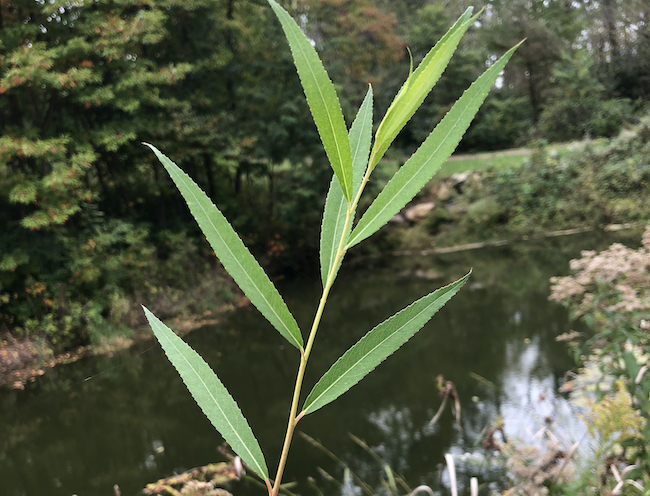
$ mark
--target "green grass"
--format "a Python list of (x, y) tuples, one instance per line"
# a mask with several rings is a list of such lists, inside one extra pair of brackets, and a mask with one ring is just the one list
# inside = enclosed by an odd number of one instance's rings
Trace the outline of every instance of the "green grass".
[(497, 168), (508, 167), (516, 167), (522, 165), (531, 152), (524, 149), (515, 149), (502, 152), (471, 154), (473, 155), (452, 156), (442, 167), (439, 173), (440, 176), (449, 176), (455, 173), (460, 173), (468, 171), (482, 171), (492, 166)]
[[(517, 148), (502, 151), (462, 155), (453, 155), (442, 167), (438, 175), (440, 177), (449, 176), (455, 173), (459, 173), (469, 171), (482, 171), (492, 166), (497, 168), (508, 167), (517, 167), (523, 164), (532, 152), (532, 148)], [(577, 141), (568, 143), (559, 143), (546, 146), (547, 153), (556, 152), (561, 156), (567, 153), (572, 147), (580, 145)], [(603, 140), (595, 140), (599, 142)]]

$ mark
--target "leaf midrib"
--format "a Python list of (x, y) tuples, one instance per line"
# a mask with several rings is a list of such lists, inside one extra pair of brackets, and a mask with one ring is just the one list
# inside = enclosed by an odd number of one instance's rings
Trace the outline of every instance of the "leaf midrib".
[(200, 373), (196, 370), (192, 364), (184, 355), (180, 348), (176, 346), (176, 343), (172, 340), (165, 336), (166, 341), (171, 345), (184, 361), (190, 367), (205, 389), (232, 431), (256, 465), (260, 475), (265, 475), (266, 471), (261, 468), (256, 458), (247, 446), (247, 445), (238, 433), (236, 428), (233, 426), (228, 417), (219, 404), (219, 403), (208, 386), (203, 379)]
[[(330, 111), (322, 91), (321, 86), (318, 82), (318, 79), (306, 54), (299, 40), (296, 44), (307, 64), (306, 64), (312, 76), (323, 106), (325, 109), (332, 134), (334, 140), (339, 162), (342, 177), (344, 182), (345, 189), (342, 188), (345, 197), (348, 198), (347, 190), (348, 188), (347, 179), (345, 175), (345, 166), (343, 158), (341, 154), (341, 149)], [(296, 29), (301, 29), (296, 25)], [(328, 78), (327, 73), (324, 77)]]
[[(368, 120), (365, 116), (373, 110), (371, 105), (370, 108), (366, 111), (364, 115), (360, 115), (359, 118), (362, 118), (362, 126), (359, 132), (359, 137), (360, 137), (357, 141), (357, 146), (353, 154), (351, 153), (353, 168), (353, 184), (354, 182), (354, 167), (355, 159), (359, 153), (361, 148), (362, 138), (364, 134), (364, 130), (368, 127), (368, 122), (371, 128), (372, 124), (372, 120), (368, 121)], [(353, 195), (357, 193), (353, 191)]]
[[(328, 269), (322, 284), (325, 284), (327, 278), (332, 271), (335, 264), (334, 262), (338, 251), (338, 247), (336, 241), (336, 234), (338, 233), (338, 229), (342, 219), (341, 218), (344, 205), (345, 207), (345, 202), (341, 201), (339, 204), (338, 213), (336, 218), (336, 222), (334, 226), (334, 232), (330, 249), (330, 257), (328, 263)], [(338, 185), (338, 179), (335, 178)], [(345, 236), (345, 232), (341, 235)]]
[[(379, 342), (379, 343), (366, 353), (351, 367), (320, 394), (314, 399), (308, 407), (304, 408), (304, 412), (307, 412), (312, 405), (313, 405), (345, 377), (374, 351), (391, 337), (397, 333), (409, 323), (421, 315), (433, 302), (426, 305), (424, 309), (415, 315), (394, 331), (386, 336), (387, 337)], [(387, 326), (390, 321), (390, 319), (383, 323)], [(408, 306), (407, 308), (401, 311), (408, 311)], [(361, 340), (360, 342), (356, 344), (361, 344)]]
[(294, 342), (296, 347), (299, 348), (302, 346), (297, 340), (291, 331), (286, 325), (283, 320), (278, 314), (271, 303), (267, 299), (263, 292), (249, 275), (245, 268), (241, 264), (226, 242), (213, 222), (210, 216), (202, 204), (199, 197), (195, 195), (185, 178), (180, 174), (172, 169), (172, 171), (183, 183), (186, 188), (192, 196), (196, 203), (200, 208), (209, 223), (234, 261), (241, 270), (245, 276), (252, 284), (267, 306), (278, 320)]

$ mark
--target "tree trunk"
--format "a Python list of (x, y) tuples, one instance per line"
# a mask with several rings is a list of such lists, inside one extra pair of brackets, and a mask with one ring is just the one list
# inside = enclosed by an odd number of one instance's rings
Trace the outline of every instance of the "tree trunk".
[(539, 116), (541, 112), (540, 103), (536, 78), (535, 74), (530, 63), (527, 63), (526, 68), (526, 77), (528, 85), (530, 103), (533, 111), (533, 123), (537, 123)]
[(161, 228), (165, 229), (167, 225), (166, 222), (166, 202), (165, 202), (163, 189), (160, 183), (159, 170), (160, 165), (157, 161), (153, 163), (154, 180), (158, 189), (157, 204), (156, 212), (158, 217), (158, 222)]
[(133, 210), (133, 204), (128, 186), (125, 182), (128, 182), (128, 176), (123, 171), (121, 160), (116, 152), (112, 152), (110, 155), (113, 167), (110, 171), (119, 192), (121, 199), (121, 207), (120, 209), (121, 213), (126, 213), (131, 214)]
[(602, 9), (606, 33), (606, 39), (609, 44), (609, 47), (611, 55), (611, 61), (619, 56), (619, 48), (616, 30), (615, 12), (614, 9), (613, 0), (602, 0)]
[[(230, 111), (234, 112), (236, 109), (236, 101), (235, 86), (232, 73), (228, 72), (226, 82), (226, 91), (229, 96), (230, 106)], [(226, 37), (226, 42), (229, 49), (233, 56), (233, 60), (237, 60), (237, 56), (236, 41), (233, 36), (232, 31), (232, 22), (230, 23)], [(234, 20), (234, 6), (235, 0), (228, 0), (228, 3), (226, 17), (229, 22)]]
[(215, 188), (213, 170), (212, 157), (210, 153), (207, 152), (203, 154), (205, 173), (206, 173), (208, 194), (211, 199), (215, 202)]

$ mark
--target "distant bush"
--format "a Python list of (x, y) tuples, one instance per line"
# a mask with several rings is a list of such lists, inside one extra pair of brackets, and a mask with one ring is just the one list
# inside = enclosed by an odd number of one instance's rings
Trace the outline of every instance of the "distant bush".
[(560, 152), (547, 152), (545, 141), (537, 141), (530, 156), (522, 165), (514, 167), (492, 167), (482, 171), (453, 175), (431, 186), (431, 199), (436, 205), (423, 221), (413, 225), (395, 225), (387, 240), (401, 248), (420, 249), (430, 247), (432, 243), (447, 246), (475, 241), (479, 241), (535, 235), (562, 229), (597, 228), (610, 224), (650, 221), (650, 114), (640, 120), (637, 126), (623, 131), (609, 142), (591, 142)]
[[(209, 300), (211, 309), (215, 297), (226, 301), (233, 296), (229, 283), (215, 285), (209, 289), (195, 274), (209, 274), (221, 281), (226, 278), (225, 273), (220, 276), (211, 269), (207, 253), (201, 253), (195, 240), (182, 232), (163, 231), (152, 234), (146, 226), (115, 219), (111, 220), (85, 215), (85, 225), (75, 233), (60, 229), (31, 236), (25, 248), (12, 247), (12, 239), (0, 244), (0, 332), (11, 330), (15, 336), (45, 338), (57, 351), (91, 342), (96, 344), (112, 336), (130, 334), (133, 327), (143, 323), (139, 301), (147, 301), (164, 315), (201, 313), (206, 310), (205, 300)], [(197, 284), (203, 284), (202, 293), (183, 298), (183, 290)]]
[(576, 102), (569, 99), (562, 99), (551, 103), (542, 112), (538, 128), (539, 134), (550, 141), (560, 142), (581, 139), (588, 137), (611, 137), (616, 135), (624, 125), (633, 122), (635, 118), (635, 111), (633, 103), (627, 99), (614, 99), (602, 101), (597, 98), (585, 99)]
[(634, 122), (636, 116), (635, 107), (632, 101), (628, 99), (621, 98), (619, 99), (613, 99), (602, 101), (588, 121), (586, 127), (586, 134), (595, 137), (611, 137), (616, 135), (622, 128), (626, 124)]

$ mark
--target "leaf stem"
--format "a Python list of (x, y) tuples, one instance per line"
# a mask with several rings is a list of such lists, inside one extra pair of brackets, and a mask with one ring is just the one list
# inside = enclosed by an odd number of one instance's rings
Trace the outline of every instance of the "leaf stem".
[[(331, 287), (333, 283), (333, 271), (331, 271), (321, 297), (317, 311), (311, 329), (307, 345), (304, 352), (301, 352), (301, 359), (294, 390), (287, 429), (281, 455), (275, 480), (270, 496), (277, 496), (280, 486), (283, 473), (285, 467), (292, 438), (297, 424), (302, 415), (297, 416), (297, 411), (303, 379), (309, 356), (328, 296)], [(340, 251), (338, 252), (335, 267), (340, 259)]]
[[(303, 413), (297, 414), (298, 404), (305, 371), (329, 293), (334, 281), (337, 268), (347, 249), (345, 245), (347, 236), (344, 234), (341, 238), (334, 263), (331, 268), (319, 302), (318, 308), (312, 324), (306, 347), (301, 350), (301, 357), (292, 400), (287, 428), (275, 480), (272, 489), (268, 483), (269, 496), (277, 496), (279, 492), (281, 481), (286, 464), (288, 454), (295, 428), (299, 420), (303, 417)], [(363, 190), (368, 182), (372, 169), (368, 167), (364, 176), (358, 192), (352, 203), (348, 205), (343, 234), (347, 232), (352, 221)]]
[(269, 496), (277, 496), (281, 483), (283, 472), (285, 467), (289, 449), (297, 421), (296, 414), (302, 383), (307, 362), (307, 360), (304, 355), (302, 355), (295, 385), (287, 429), (281, 455), (275, 480), (273, 487), (269, 492)]

